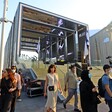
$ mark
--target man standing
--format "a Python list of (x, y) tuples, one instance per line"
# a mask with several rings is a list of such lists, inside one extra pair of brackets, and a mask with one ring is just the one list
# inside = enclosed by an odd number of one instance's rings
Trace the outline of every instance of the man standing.
[[(20, 74), (21, 86), (23, 86), (24, 82), (22, 71), (22, 69), (19, 69), (18, 72), (19, 76)], [(21, 102), (22, 101), (21, 96), (21, 90), (20, 92), (20, 96), (17, 97), (17, 101)], [(22, 88), (21, 89), (22, 91)]]
[(14, 93), (14, 96), (12, 100), (11, 108), (10, 112), (14, 112), (15, 110), (16, 100), (19, 95), (20, 97), (22, 87), (21, 82), (21, 78), (19, 74), (17, 73), (16, 72), (17, 69), (15, 65), (14, 64), (11, 68), (14, 74), (17, 81), (17, 88)]
[(81, 112), (78, 108), (78, 101), (77, 88), (77, 84), (78, 80), (77, 82), (78, 79), (76, 73), (76, 68), (75, 64), (70, 66), (70, 71), (66, 73), (65, 80), (65, 87), (64, 91), (66, 91), (67, 90), (67, 86), (68, 86), (68, 95), (64, 102), (63, 103), (64, 108), (66, 108), (66, 105), (73, 96), (73, 94), (75, 99), (73, 100), (75, 100), (74, 103), (74, 111), (77, 112)]
[(109, 73), (110, 73), (112, 68), (109, 68), (111, 67), (107, 64), (103, 66), (104, 74), (102, 78), (102, 83), (105, 90), (105, 92), (104, 97), (110, 109), (110, 111), (108, 112), (112, 112), (112, 80), (109, 75)]

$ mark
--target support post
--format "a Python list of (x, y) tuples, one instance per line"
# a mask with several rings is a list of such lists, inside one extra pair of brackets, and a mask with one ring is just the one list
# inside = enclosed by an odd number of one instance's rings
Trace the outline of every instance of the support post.
[(75, 33), (73, 34), (74, 36), (73, 41), (74, 39), (74, 53), (73, 51), (74, 55), (74, 61), (75, 63), (78, 59), (78, 51), (77, 46), (79, 45), (75, 45), (79, 43), (75, 41), (77, 40), (78, 42), (78, 32), (77, 25), (75, 25)]
[(56, 38), (56, 63), (59, 59), (59, 38)]
[(0, 55), (0, 80), (2, 77), (2, 72), (4, 65), (4, 39), (5, 25), (5, 20), (6, 16), (7, 4), (7, 0), (4, 0), (4, 4), (3, 15), (2, 27), (1, 36), (1, 42)]
[(52, 51), (53, 47), (52, 42), (52, 38), (51, 36), (49, 42), (50, 40), (50, 48), (49, 52), (50, 56), (49, 55), (50, 61), (50, 65), (52, 62), (52, 56), (53, 58), (52, 54), (53, 56)]
[(40, 62), (39, 64), (40, 58), (40, 38), (39, 36), (38, 48), (38, 68), (40, 68)]
[(67, 48), (67, 33), (65, 31), (65, 35), (64, 44), (64, 49), (65, 53), (64, 51), (64, 57), (65, 61), (68, 61), (67, 56), (68, 51)]

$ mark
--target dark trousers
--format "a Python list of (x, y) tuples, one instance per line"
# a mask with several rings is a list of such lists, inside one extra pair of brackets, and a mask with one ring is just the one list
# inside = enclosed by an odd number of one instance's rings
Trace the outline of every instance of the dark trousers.
[(0, 95), (0, 111), (1, 112), (2, 106), (2, 101), (1, 100), (2, 100)]
[(109, 112), (112, 112), (112, 100), (106, 100), (110, 110)]
[(2, 112), (8, 112), (11, 107), (11, 104), (13, 96), (9, 94), (4, 94), (6, 95), (2, 95), (2, 99), (0, 100), (2, 100), (1, 111)]
[(73, 96), (74, 94), (74, 109), (78, 109), (78, 100), (77, 89), (75, 89), (69, 88), (68, 91), (68, 95), (64, 102), (64, 104), (67, 104), (69, 101)]
[(17, 97), (17, 91), (18, 93), (17, 89), (14, 93), (12, 100), (10, 112), (15, 112), (16, 101)]
[(98, 112), (97, 108), (97, 104), (90, 104), (86, 105), (83, 105), (82, 107), (82, 111), (85, 112)]

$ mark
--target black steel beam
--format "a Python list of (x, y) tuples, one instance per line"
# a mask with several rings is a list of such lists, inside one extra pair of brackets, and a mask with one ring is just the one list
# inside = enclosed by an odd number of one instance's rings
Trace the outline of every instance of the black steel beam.
[(28, 32), (37, 33), (42, 35), (46, 35), (50, 36), (55, 37), (65, 38), (65, 36), (60, 36), (55, 34), (49, 33), (41, 32), (34, 30), (23, 28), (22, 29), (22, 30)]
[(37, 48), (37, 46), (29, 45), (25, 45), (21, 44), (22, 47), (28, 47)]
[(25, 50), (32, 51), (36, 51), (36, 49), (26, 48), (21, 48), (21, 50)]
[(23, 21), (28, 22), (34, 24), (42, 25), (45, 26), (58, 29), (65, 31), (71, 32), (75, 32), (75, 28), (74, 30), (62, 27), (59, 27), (55, 25), (50, 24), (43, 22), (31, 19), (25, 18), (23, 16)]
[(35, 48), (26, 46), (25, 48), (25, 46), (21, 46), (21, 49), (27, 49), (38, 50)]
[(31, 39), (35, 40), (39, 40), (39, 38), (37, 37), (26, 36), (22, 36), (22, 38)]
[(34, 44), (39, 44), (35, 42), (34, 42), (22, 41), (20, 42), (24, 43), (28, 43), (31, 44), (29, 43)]

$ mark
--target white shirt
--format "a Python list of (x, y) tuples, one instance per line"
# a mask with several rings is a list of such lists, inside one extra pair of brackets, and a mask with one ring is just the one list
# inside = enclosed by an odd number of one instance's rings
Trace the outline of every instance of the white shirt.
[(21, 76), (17, 73), (15, 73), (15, 77), (17, 81), (17, 87), (19, 90), (22, 89), (21, 80)]

